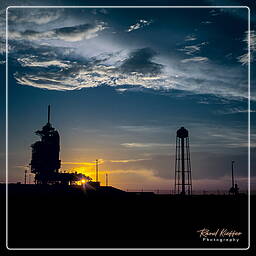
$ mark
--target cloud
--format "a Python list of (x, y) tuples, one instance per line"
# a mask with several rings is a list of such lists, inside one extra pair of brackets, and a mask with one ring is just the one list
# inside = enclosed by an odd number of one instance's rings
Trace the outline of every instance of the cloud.
[[(235, 108), (231, 108), (227, 110), (217, 111), (217, 113), (222, 114), (236, 114), (243, 113), (248, 114), (249, 111), (248, 108), (246, 109), (238, 107), (233, 107)], [(250, 109), (250, 113), (255, 113), (256, 111), (256, 110)]]
[[(195, 63), (195, 65), (183, 67), (184, 71), (180, 70), (175, 67), (166, 67), (158, 74), (154, 74), (160, 71), (161, 64), (154, 64), (154, 62), (147, 60), (142, 61), (146, 65), (139, 64), (135, 61), (126, 61), (131, 59), (134, 60), (133, 56), (128, 55), (125, 60), (114, 63), (107, 58), (112, 58), (113, 54), (105, 58), (97, 58), (97, 56), (87, 59), (82, 59), (73, 53), (63, 55), (62, 51), (66, 52), (65, 48), (61, 48), (53, 47), (52, 50), (38, 51), (37, 59), (33, 56), (31, 64), (23, 61), (24, 69), (20, 69), (15, 73), (15, 77), (18, 83), (25, 86), (31, 86), (44, 89), (65, 91), (66, 90), (78, 90), (84, 88), (90, 88), (104, 85), (121, 89), (123, 93), (133, 90), (146, 90), (146, 89), (173, 94), (173, 90), (188, 92), (199, 94), (211, 94), (218, 96), (232, 98), (247, 98), (247, 78), (242, 76), (241, 71), (232, 68), (219, 70), (219, 67), (212, 64), (197, 66), (196, 63), (200, 63), (206, 61), (205, 57), (195, 57), (188, 60), (185, 59), (185, 63), (191, 61)], [(54, 64), (54, 69), (41, 66), (42, 62), (49, 64)], [(28, 58), (26, 54), (17, 58), (15, 53), (13, 53), (14, 60)], [(28, 49), (31, 55), (36, 56), (36, 49), (33, 51)], [(233, 86), (234, 81), (237, 81), (237, 87)], [(127, 65), (121, 66), (125, 63)]]
[(246, 54), (241, 55), (238, 57), (237, 58), (238, 62), (239, 62), (243, 65), (248, 65), (248, 53), (244, 53)]
[(189, 35), (185, 37), (185, 41), (193, 41), (197, 40), (197, 37), (194, 35)]
[(137, 30), (146, 26), (150, 25), (153, 21), (151, 20), (149, 21), (141, 19), (140, 21), (135, 24), (130, 26), (126, 31), (126, 32), (130, 32), (136, 30)]
[(6, 48), (5, 42), (0, 41), (0, 54), (3, 55), (5, 54)]
[[(15, 77), (18, 83), (22, 85), (25, 85), (52, 90), (71, 90), (95, 87), (103, 85), (114, 86), (116, 87), (124, 85), (133, 85), (151, 88), (154, 81), (156, 83), (155, 88), (159, 87), (159, 83), (162, 78), (160, 77), (155, 77), (152, 79), (146, 75), (139, 73), (127, 74), (123, 72), (117, 67), (100, 63), (96, 60), (88, 60), (88, 63), (83, 63), (75, 61), (71, 62), (56, 59), (53, 61), (44, 61), (48, 64), (54, 64), (59, 69), (57, 70), (48, 69), (47, 66), (42, 67), (42, 62), (41, 60), (30, 62), (32, 63), (25, 62), (24, 59), (22, 65), (26, 65), (26, 70), (23, 72), (20, 71), (15, 73)], [(33, 70), (36, 66), (37, 70)]]
[(204, 25), (208, 24), (212, 24), (214, 22), (210, 21), (202, 21), (201, 24), (206, 24)]
[(155, 75), (160, 74), (163, 67), (163, 66), (164, 65), (153, 62), (152, 59), (156, 56), (156, 52), (150, 48), (144, 48), (133, 51), (126, 60), (124, 60), (120, 67), (121, 72), (129, 73), (136, 72), (144, 74)]
[(186, 53), (184, 54), (191, 55), (198, 53), (200, 51), (201, 47), (208, 44), (208, 42), (204, 42), (194, 45), (185, 46), (185, 47), (180, 49), (178, 50)]
[[(67, 68), (71, 65), (69, 65), (69, 61), (52, 60), (44, 61), (40, 61), (36, 60), (36, 59), (36, 56), (31, 56), (30, 57), (20, 58), (17, 59), (17, 61), (22, 65), (20, 66), (27, 67), (49, 67), (54, 66), (62, 68)], [(35, 58), (35, 60), (33, 60), (33, 57)]]
[[(246, 48), (245, 49), (247, 52), (245, 54), (241, 54), (243, 55), (237, 57), (238, 62), (239, 62), (243, 65), (248, 65), (249, 58), (248, 55), (248, 48), (249, 42), (250, 44), (250, 62), (252, 62), (254, 61), (254, 57), (256, 50), (256, 34), (254, 30), (251, 30), (250, 33), (250, 37), (249, 39), (249, 35), (248, 31), (245, 32), (245, 36), (243, 40), (246, 44)], [(249, 41), (250, 38), (250, 42)]]
[(107, 9), (101, 8), (100, 9), (98, 8), (96, 9), (92, 9), (91, 13), (95, 15), (101, 14), (105, 15), (109, 13)]
[(121, 145), (125, 147), (132, 148), (145, 148), (160, 147), (170, 147), (171, 145), (172, 144), (160, 143), (122, 143)]
[(206, 57), (198, 56), (199, 57), (195, 57), (184, 59), (181, 60), (182, 63), (195, 62), (204, 62), (210, 60)]
[(128, 163), (142, 161), (146, 161), (150, 159), (141, 158), (143, 159), (133, 159), (119, 160), (108, 160), (112, 163)]
[(36, 31), (32, 30), (26, 30), (23, 32), (11, 30), (9, 34), (10, 39), (23, 40), (43, 40), (45, 39), (56, 40), (56, 39), (65, 41), (70, 42), (75, 42), (93, 38), (97, 36), (98, 36), (98, 32), (103, 30), (107, 27), (103, 24), (105, 23), (95, 24), (85, 24), (76, 26), (68, 27), (64, 27), (47, 31), (41, 32)]
[(103, 30), (106, 28), (103, 22), (100, 24), (95, 25), (89, 24), (85, 24), (73, 27), (66, 27), (58, 29), (55, 29), (54, 32), (56, 33), (56, 37), (65, 41), (69, 41), (71, 42), (80, 41), (86, 39), (90, 39), (97, 36), (98, 34), (96, 33)]
[(63, 15), (64, 11), (64, 9), (58, 8), (59, 9), (54, 9), (46, 8), (48, 9), (37, 8), (29, 9), (29, 14), (28, 16), (28, 11), (25, 7), (25, 9), (18, 9), (11, 8), (8, 12), (8, 22), (12, 25), (24, 23), (34, 23), (38, 25), (43, 25), (57, 20)]
[[(34, 24), (26, 24), (26, 31), (19, 27), (9, 35), (20, 40), (9, 40), (11, 47), (9, 57), (13, 65), (20, 64), (14, 76), (19, 84), (25, 86), (31, 86), (44, 89), (65, 91), (102, 86), (114, 87), (118, 92), (127, 93), (131, 91), (149, 91), (153, 93), (163, 93), (171, 95), (179, 91), (179, 96), (183, 93), (208, 94), (224, 97), (234, 97), (247, 98), (247, 79), (238, 68), (228, 68), (224, 65), (214, 64), (212, 60), (207, 63), (208, 58), (199, 53), (204, 43), (198, 43), (196, 35), (191, 33), (185, 39), (186, 45), (182, 50), (186, 57), (174, 56), (170, 58), (162, 53), (156, 53), (154, 48), (142, 48), (131, 51), (122, 45), (107, 47), (99, 51), (106, 56), (98, 56), (99, 49), (104, 43), (103, 38), (99, 37), (89, 41), (87, 45), (66, 43), (96, 36), (106, 27), (105, 23), (100, 23), (96, 20), (96, 24), (87, 23), (82, 25), (57, 28), (55, 23), (35, 28)], [(78, 47), (70, 50), (72, 52), (65, 55), (60, 52), (69, 51), (68, 47), (56, 49), (52, 44)], [(138, 20), (140, 25), (146, 25), (150, 21)], [(58, 25), (71, 24), (75, 21), (62, 23), (58, 20)], [(31, 43), (39, 47), (31, 51)], [(48, 51), (41, 50), (48, 48), (41, 43), (49, 43)], [(65, 41), (61, 42), (50, 41), (50, 38)], [(84, 51), (91, 53), (83, 55)], [(28, 40), (25, 43), (22, 37)], [(233, 86), (235, 81), (238, 86)]]
[[(131, 91), (141, 91), (150, 90), (151, 93), (163, 93), (170, 95), (177, 95), (174, 90), (185, 93), (202, 94), (212, 94), (216, 96), (241, 99), (247, 97), (247, 77), (239, 68), (225, 68), (210, 62), (205, 65), (201, 65), (202, 61), (206, 61), (205, 57), (193, 57), (185, 59), (185, 63), (194, 63), (194, 65), (179, 65), (179, 60), (175, 60), (171, 63), (162, 62), (161, 56), (156, 54), (151, 48), (146, 48), (138, 49), (129, 53), (127, 50), (110, 52), (90, 57), (82, 57), (79, 51), (72, 47), (56, 47), (48, 45), (40, 45), (34, 41), (11, 41), (11, 48), (9, 56), (9, 63), (18, 64), (20, 65), (14, 76), (19, 85), (30, 86), (43, 89), (64, 91), (77, 90), (102, 86), (110, 86), (124, 93)], [(234, 81), (238, 85), (234, 88)]]
[(209, 12), (211, 16), (219, 16), (222, 10), (223, 9), (211, 9)]
[(200, 46), (196, 45), (192, 45), (190, 46), (186, 46), (182, 49), (180, 49), (180, 51), (184, 51), (185, 53), (185, 54), (189, 55), (193, 55), (193, 54), (198, 52), (199, 50), (200, 52)]
[[(94, 166), (96, 165), (96, 161), (86, 162), (75, 162), (71, 161), (73, 162), (62, 161), (61, 164), (66, 165), (75, 165), (90, 166)], [(105, 161), (102, 159), (98, 159), (98, 163), (99, 165), (104, 163)]]
[[(119, 62), (114, 65), (110, 65), (100, 61), (95, 57), (92, 59), (82, 59), (76, 58), (72, 60), (68, 55), (65, 57), (58, 53), (59, 51), (54, 48), (58, 56), (49, 55), (49, 58), (42, 59), (41, 55), (30, 64), (26, 63), (27, 66), (19, 70), (15, 73), (15, 77), (18, 83), (25, 86), (31, 86), (44, 89), (65, 91), (72, 90), (79, 90), (85, 88), (91, 88), (101, 86), (108, 86), (120, 89), (124, 93), (134, 90), (142, 91), (148, 89), (153, 90), (157, 93), (167, 93), (171, 96), (175, 90), (197, 94), (212, 94), (216, 96), (227, 97), (229, 100), (233, 98), (239, 99), (247, 97), (247, 78), (242, 76), (241, 71), (232, 68), (219, 70), (219, 67), (212, 64), (197, 66), (196, 63), (202, 63), (203, 60), (194, 60), (195, 65), (191, 66), (185, 66), (186, 70), (183, 72), (177, 69), (172, 69), (166, 68), (159, 74), (155, 75), (140, 73), (146, 71), (142, 69), (138, 72), (126, 72), (120, 68), (123, 62)], [(41, 67), (42, 62), (49, 64), (55, 64), (54, 68)], [(235, 80), (238, 86), (233, 86)], [(64, 67), (62, 65), (69, 65)], [(52, 63), (50, 60), (54, 60)]]
[[(230, 176), (230, 165), (231, 161), (235, 159), (237, 163), (236, 170), (236, 177), (247, 177), (247, 154), (245, 153), (241, 155), (235, 153), (231, 154), (227, 154), (211, 152), (191, 152), (191, 158), (192, 172), (193, 180), (204, 179), (211, 179), (216, 178), (220, 179), (226, 176)], [(175, 173), (175, 154), (170, 154), (162, 155), (152, 155), (150, 159), (140, 160), (142, 161), (126, 162), (106, 162), (106, 169), (110, 169), (112, 173), (113, 172), (122, 170), (124, 173), (131, 170), (134, 170), (134, 172), (139, 174), (144, 170), (151, 171), (151, 175), (157, 177), (170, 180), (174, 179)]]
[(136, 125), (127, 125), (123, 126), (119, 126), (120, 129), (125, 131), (126, 132), (132, 132), (137, 134), (140, 133), (144, 134), (148, 132), (153, 133), (160, 133), (164, 132), (164, 131), (163, 127), (156, 126), (152, 126)]

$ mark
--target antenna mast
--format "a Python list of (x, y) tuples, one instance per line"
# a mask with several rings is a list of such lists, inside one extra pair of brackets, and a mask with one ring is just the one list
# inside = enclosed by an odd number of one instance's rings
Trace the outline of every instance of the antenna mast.
[(98, 159), (96, 159), (96, 182), (98, 182)]
[(48, 123), (50, 123), (50, 105), (48, 105)]
[(108, 173), (106, 173), (106, 186), (108, 186)]
[(234, 188), (234, 161), (232, 161), (232, 188)]

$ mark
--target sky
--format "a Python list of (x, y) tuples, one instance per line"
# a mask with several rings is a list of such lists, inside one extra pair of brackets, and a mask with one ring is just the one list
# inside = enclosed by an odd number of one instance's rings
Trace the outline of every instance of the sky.
[[(174, 173), (176, 132), (182, 125), (189, 130), (193, 185), (194, 190), (226, 190), (230, 188), (231, 160), (235, 161), (235, 179), (242, 190), (246, 189), (248, 172), (248, 8), (214, 8), (218, 1), (201, 1), (207, 8), (37, 8), (8, 8), (8, 149), (9, 182), (23, 182), (24, 172), (31, 160), (31, 144), (39, 139), (34, 132), (47, 123), (47, 105), (51, 104), (52, 109), (51, 124), (59, 131), (61, 138), (61, 171), (76, 171), (81, 172), (95, 179), (95, 159), (100, 159), (100, 181), (105, 185), (105, 174), (109, 173), (109, 184), (119, 188), (134, 190), (174, 189)], [(5, 74), (5, 6), (1, 6), (0, 62), (1, 73)], [(251, 63), (253, 67), (256, 44), (255, 16), (252, 15), (250, 36), (251, 46)], [(251, 119), (254, 124), (256, 108), (255, 102), (256, 98), (255, 87), (251, 86)], [(255, 130), (252, 125), (251, 139), (252, 157), (256, 154), (255, 147)], [(5, 154), (3, 145), (1, 151), (1, 165), (4, 169)], [(69, 5), (69, 1), (56, 1), (58, 5)], [(53, 1), (44, 1), (41, 5), (54, 5)], [(35, 1), (25, 1), (25, 5), (31, 6)], [(244, 5), (243, 2), (234, 1), (235, 5)], [(2, 172), (0, 177), (3, 182), (6, 175)], [(251, 76), (251, 85), (255, 83), (254, 75)], [(252, 174), (251, 182), (255, 184), (255, 178)], [(77, 6), (86, 4), (76, 1)], [(14, 0), (11, 6), (18, 5)], [(0, 81), (5, 86), (4, 78)], [(2, 111), (6, 107), (1, 104)]]

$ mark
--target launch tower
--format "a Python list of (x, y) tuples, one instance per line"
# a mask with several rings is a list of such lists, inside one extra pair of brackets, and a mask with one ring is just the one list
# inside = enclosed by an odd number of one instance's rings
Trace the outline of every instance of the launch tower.
[(54, 183), (55, 180), (61, 165), (61, 162), (59, 158), (60, 146), (60, 139), (58, 131), (53, 128), (50, 122), (50, 104), (48, 107), (48, 121), (44, 127), (40, 130), (36, 131), (35, 133), (40, 136), (41, 140), (36, 142), (31, 145), (32, 149), (32, 159), (30, 164), (31, 166), (31, 172), (35, 174), (35, 182), (38, 184), (45, 184)]

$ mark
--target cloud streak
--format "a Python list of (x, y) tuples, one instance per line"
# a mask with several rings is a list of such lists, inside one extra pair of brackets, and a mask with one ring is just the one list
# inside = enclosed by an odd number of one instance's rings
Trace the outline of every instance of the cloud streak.
[(186, 53), (184, 54), (191, 55), (198, 53), (201, 49), (201, 47), (208, 44), (207, 42), (203, 42), (198, 44), (193, 45), (189, 45), (184, 47), (178, 50)]
[(139, 143), (135, 142), (137, 143), (131, 142), (133, 143), (122, 143), (121, 145), (128, 148), (145, 148), (160, 147), (170, 147), (171, 145), (172, 144), (160, 143)]
[(30, 9), (29, 15), (27, 15), (27, 10), (21, 9), (16, 9), (10, 8), (9, 11), (8, 16), (8, 20), (10, 24), (29, 23), (33, 23), (39, 25), (43, 25), (57, 20), (63, 15), (64, 11), (65, 10), (60, 8), (58, 9), (39, 9), (41, 8), (35, 9)]
[(142, 28), (146, 26), (148, 26), (153, 22), (152, 20), (148, 21), (143, 19), (141, 19), (135, 24), (130, 26), (126, 31), (127, 32), (131, 32)]
[[(19, 58), (16, 60), (22, 65), (20, 66), (27, 67), (49, 67), (54, 66), (62, 68), (66, 68), (70, 67), (69, 62), (69, 61), (52, 60), (44, 61), (37, 61), (35, 56), (29, 56), (31, 57)], [(35, 60), (33, 60), (33, 57), (35, 57)]]
[(105, 29), (106, 27), (103, 22), (100, 24), (85, 24), (76, 26), (68, 27), (64, 27), (47, 31), (42, 32), (31, 30), (25, 30), (24, 32), (16, 31), (13, 30), (9, 32), (9, 35), (10, 39), (21, 40), (43, 40), (47, 39), (54, 40), (61, 40), (69, 42), (75, 42), (90, 39), (95, 37), (98, 36), (98, 32), (99, 32)]
[(256, 50), (256, 34), (254, 30), (251, 30), (249, 35), (248, 31), (245, 32), (245, 36), (243, 40), (246, 44), (246, 48), (244, 49), (248, 52), (237, 57), (238, 62), (239, 62), (243, 65), (248, 65), (249, 60), (248, 47), (250, 47), (250, 62), (252, 62), (254, 61), (254, 57)]
[[(198, 94), (212, 94), (216, 96), (227, 97), (238, 97), (247, 98), (247, 80), (235, 69), (221, 69), (217, 66), (210, 63), (206, 66), (199, 64), (209, 60), (205, 57), (192, 57), (181, 60), (181, 63), (192, 63), (196, 64), (192, 66), (187, 65), (183, 67), (184, 71), (173, 66), (159, 63), (153, 61), (156, 55), (153, 50), (146, 48), (139, 49), (130, 53), (121, 60), (114, 56), (120, 52), (106, 54), (104, 58), (101, 56), (95, 56), (91, 58), (83, 58), (76, 56), (72, 49), (67, 48), (49, 47), (45, 46), (43, 51), (42, 48), (30, 48), (31, 56), (21, 55), (18, 48), (18, 53), (13, 52), (14, 59), (19, 61), (24, 70), (20, 69), (15, 74), (15, 78), (20, 85), (31, 86), (44, 89), (65, 91), (72, 90), (79, 90), (85, 88), (91, 88), (101, 86), (107, 86), (114, 87), (124, 93), (134, 90), (143, 90), (147, 89), (171, 93), (174, 90), (186, 91)], [(233, 87), (233, 81), (236, 81), (237, 86)], [(54, 70), (48, 68), (49, 66), (54, 67)]]
[(185, 41), (193, 41), (197, 40), (197, 37), (194, 35), (189, 35), (185, 37)]
[(119, 160), (108, 160), (112, 163), (129, 163), (133, 162), (146, 161), (150, 159), (141, 158), (143, 159), (133, 159)]
[(226, 110), (220, 111), (219, 111), (216, 113), (223, 114), (237, 114), (241, 113), (248, 114), (248, 112), (253, 113), (255, 113), (256, 111), (256, 110), (250, 109), (250, 111), (247, 109), (242, 108), (238, 107), (234, 107), (236, 108), (231, 108)]
[(182, 63), (195, 62), (205, 62), (209, 60), (207, 57), (198, 56), (196, 57), (189, 58), (183, 59), (181, 61)]
[[(53, 26), (41, 26), (40, 31), (33, 26), (28, 26), (24, 29), (19, 28), (10, 32), (10, 57), (14, 63), (18, 62), (20, 68), (16, 71), (14, 76), (19, 85), (31, 86), (43, 89), (64, 91), (77, 90), (102, 86), (114, 87), (120, 93), (127, 93), (131, 91), (148, 91), (171, 94), (175, 90), (186, 93), (205, 94), (212, 94), (216, 96), (232, 98), (236, 97), (240, 99), (247, 97), (247, 78), (236, 68), (232, 69), (216, 64), (208, 57), (201, 55), (201, 49), (208, 42), (194, 43), (198, 38), (194, 33), (185, 37), (186, 46), (177, 50), (185, 53), (176, 55), (172, 58), (166, 57), (165, 53), (154, 46), (134, 49), (128, 48), (122, 44), (117, 47), (111, 47), (98, 52), (97, 47), (103, 45), (108, 31), (102, 33), (102, 37), (97, 36), (108, 27), (106, 23), (97, 21), (94, 17), (94, 20), (81, 25), (60, 27), (49, 29)], [(130, 32), (151, 24), (152, 20), (145, 20), (141, 19), (135, 25)], [(84, 47), (85, 51), (91, 54), (84, 55), (82, 41), (93, 38), (88, 43), (88, 49)], [(71, 47), (54, 47), (53, 44), (57, 46), (73, 46)], [(58, 13), (52, 19), (57, 19)], [(31, 45), (37, 45), (33, 50)], [(236, 80), (236, 86), (233, 85)], [(42, 45), (42, 43), (50, 45)]]

